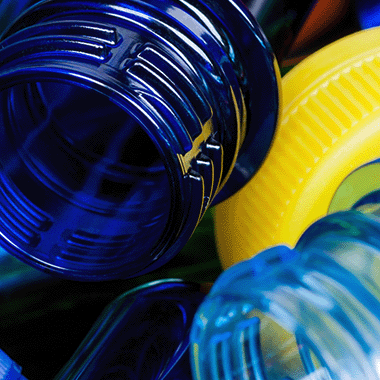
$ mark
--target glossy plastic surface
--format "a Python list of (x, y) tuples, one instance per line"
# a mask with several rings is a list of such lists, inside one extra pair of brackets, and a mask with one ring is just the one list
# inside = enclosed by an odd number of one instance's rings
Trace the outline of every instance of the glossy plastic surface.
[(191, 380), (191, 372), (189, 358), (189, 333), (193, 317), (197, 308), (204, 298), (205, 294), (200, 291), (200, 285), (185, 283), (179, 280), (168, 279), (150, 283), (134, 289), (121, 296), (109, 305), (98, 319), (89, 333), (65, 368), (56, 376), (54, 380), (80, 380), (143, 379), (162, 380), (176, 379)]
[(47, 0), (38, 3), (21, 16), (6, 32), (0, 44), (0, 103), (3, 107), (0, 118), (0, 206), (0, 243), (6, 250), (37, 268), (73, 279), (98, 280), (136, 276), (154, 270), (168, 261), (183, 247), (217, 193), (224, 187), (220, 201), (242, 186), (252, 175), (264, 158), (272, 138), (278, 115), (279, 99), (277, 83), (278, 71), (274, 56), (256, 21), (240, 3), (230, 0), (221, 7), (207, 0), (191, 2), (171, 0), (163, 2), (129, 0), (98, 2), (93, 1)]
[(12, 0), (2, 0), (0, 3), (0, 32), (2, 32), (29, 6), (36, 3), (39, 0), (20, 0), (16, 1)]
[(361, 27), (364, 29), (380, 26), (380, 2), (377, 0), (355, 0), (355, 3), (357, 14), (358, 19)]
[[(0, 283), (5, 285), (0, 287), (0, 346), (13, 360), (22, 365), (24, 376), (31, 380), (52, 380), (66, 364), (81, 343), (105, 308), (109, 304), (122, 294), (140, 285), (166, 278), (180, 278), (187, 282), (214, 282), (221, 272), (220, 265), (213, 240), (212, 216), (208, 210), (190, 240), (176, 257), (163, 267), (149, 274), (132, 279), (102, 282), (80, 282), (60, 279), (55, 276), (48, 276), (50, 281), (34, 281), (29, 276), (30, 283), (22, 282), (22, 273), (16, 265), (17, 260), (9, 255), (0, 267)], [(41, 272), (21, 263), (22, 269), (40, 276)], [(8, 262), (13, 264), (15, 276), (8, 272), (4, 273)]]
[(194, 320), (190, 337), (192, 346), (194, 379), (211, 380), (233, 379), (256, 380), (307, 380), (311, 379), (328, 380), (380, 379), (379, 353), (380, 349), (380, 285), (378, 273), (380, 261), (380, 219), (373, 215), (364, 215), (356, 211), (346, 211), (330, 215), (313, 224), (302, 236), (294, 249), (283, 246), (277, 246), (262, 252), (253, 258), (236, 264), (221, 275), (198, 310)]
[(16, 364), (5, 352), (0, 349), (0, 380), (27, 380), (21, 373), (21, 367)]
[(356, 21), (356, 16), (353, 9), (354, 7), (351, 0), (318, 0), (303, 25), (295, 40), (293, 41), (289, 55), (291, 57), (303, 59), (308, 55), (326, 45), (356, 31), (360, 30)]
[(25, 287), (34, 286), (40, 284), (47, 284), (55, 283), (59, 281), (56, 277), (51, 276), (35, 269), (10, 255), (0, 247), (0, 299), (3, 299), (7, 297), (17, 290), (21, 290)]
[[(293, 246), (308, 226), (328, 213), (331, 203), (343, 181), (355, 170), (379, 157), (378, 147), (380, 143), (380, 61), (379, 28), (373, 28), (346, 37), (324, 48), (306, 59), (289, 72), (283, 79), (283, 99), (284, 111), (270, 153), (257, 174), (244, 189), (216, 208), (216, 234), (221, 260), (225, 268), (262, 250), (274, 245), (283, 243)], [(357, 186), (350, 190), (354, 193), (363, 187)]]
[(303, 1), (291, 0), (243, 0), (250, 12), (259, 23), (270, 43), (281, 66), (281, 62), (288, 52), (291, 46), (301, 29), (310, 12), (312, 11), (317, 2), (316, 0), (307, 0)]

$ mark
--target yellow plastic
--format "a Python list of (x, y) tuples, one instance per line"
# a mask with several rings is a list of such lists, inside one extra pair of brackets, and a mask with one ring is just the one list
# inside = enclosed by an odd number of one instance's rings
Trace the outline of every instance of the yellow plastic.
[(335, 193), (328, 209), (328, 213), (331, 213), (352, 208), (360, 199), (376, 190), (380, 190), (380, 162), (376, 161), (363, 166), (354, 171), (346, 177)]
[(363, 187), (367, 192), (380, 187), (380, 180), (371, 177), (371, 186), (358, 186), (351, 181), (351, 201), (339, 202), (339, 189), (347, 185), (346, 178), (358, 168), (380, 157), (380, 27), (356, 33), (325, 47), (302, 62), (288, 73), (283, 80), (283, 115), (267, 158), (256, 175), (240, 192), (215, 208), (216, 237), (222, 265), (226, 268), (237, 262), (248, 258), (269, 247), (280, 243), (293, 246), (308, 226), (327, 213), (334, 197), (334, 212), (341, 208), (350, 208), (353, 202), (363, 195)]

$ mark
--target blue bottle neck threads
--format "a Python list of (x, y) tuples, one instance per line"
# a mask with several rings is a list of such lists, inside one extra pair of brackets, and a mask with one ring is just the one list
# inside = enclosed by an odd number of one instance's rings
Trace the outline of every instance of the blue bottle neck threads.
[(17, 1), (7, 0), (2, 0), (0, 4), (0, 32), (3, 32), (20, 14), (23, 11), (29, 6), (37, 2), (39, 0), (21, 0)]
[(72, 279), (97, 280), (135, 276), (154, 270), (172, 258), (187, 241), (204, 212), (219, 192), (218, 200), (224, 199), (241, 187), (252, 175), (264, 158), (272, 138), (278, 114), (278, 94), (276, 61), (257, 24), (244, 7), (234, 0), (226, 1), (222, 7), (211, 1), (83, 1), (48, 0), (39, 2), (22, 15), (6, 32), (0, 44), (0, 103), (2, 107), (0, 126), (2, 154), (0, 160), (0, 243), (6, 250), (34, 266)]
[(377, 216), (363, 214), (356, 211), (347, 211), (328, 216), (313, 224), (303, 235), (294, 250), (281, 245), (264, 251), (252, 259), (236, 264), (221, 275), (198, 310), (193, 323), (191, 335), (194, 378), (203, 380), (232, 378), (273, 380), (326, 379), (341, 380), (368, 379), (375, 380), (380, 379), (380, 283), (378, 274), (380, 255), (380, 222)]

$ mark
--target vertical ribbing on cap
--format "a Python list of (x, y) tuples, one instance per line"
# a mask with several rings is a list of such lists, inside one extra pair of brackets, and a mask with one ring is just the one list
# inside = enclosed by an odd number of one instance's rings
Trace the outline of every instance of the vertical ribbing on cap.
[[(350, 172), (359, 166), (380, 156), (380, 151), (371, 148), (367, 144), (379, 145), (377, 128), (365, 128), (376, 116), (380, 109), (380, 48), (370, 50), (367, 54), (354, 52), (352, 57), (339, 63), (339, 54), (336, 54), (336, 67), (331, 63), (325, 72), (316, 64), (322, 65), (321, 60), (316, 54), (300, 65), (300, 71), (290, 77), (285, 77), (283, 82), (284, 102), (284, 112), (271, 149), (264, 163), (254, 178), (239, 193), (216, 208), (216, 232), (220, 254), (225, 267), (249, 257), (270, 246), (283, 243), (293, 245), (310, 224), (327, 213), (329, 204), (338, 186)], [(302, 88), (302, 76), (306, 75), (305, 65), (312, 74), (313, 80), (305, 79), (305, 88)], [(326, 48), (322, 54), (326, 55), (331, 46)], [(376, 32), (380, 35), (380, 29)]]

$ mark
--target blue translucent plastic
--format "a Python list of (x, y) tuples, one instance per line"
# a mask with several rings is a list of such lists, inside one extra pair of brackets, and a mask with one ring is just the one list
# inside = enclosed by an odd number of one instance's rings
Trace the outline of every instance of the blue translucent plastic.
[(21, 290), (25, 287), (36, 286), (40, 284), (49, 284), (56, 283), (60, 280), (56, 277), (51, 276), (35, 269), (28, 265), (20, 261), (1, 248), (0, 249), (0, 300), (4, 299), (11, 295), (15, 290)]
[(284, 246), (277, 246), (262, 252), (258, 256), (233, 266), (220, 276), (194, 318), (191, 334), (192, 364), (194, 379), (211, 380), (233, 379), (256, 380), (329, 380), (380, 379), (380, 218), (375, 215), (365, 215), (357, 211), (347, 211), (328, 216), (313, 224), (303, 235), (294, 250)]
[(204, 298), (199, 285), (183, 282), (179, 280), (169, 279), (150, 283), (132, 290), (119, 297), (106, 308), (69, 362), (55, 378), (55, 380), (153, 380), (192, 380), (191, 374), (189, 348), (189, 335), (192, 319), (197, 308)]
[(137, 276), (153, 270), (170, 260), (185, 245), (205, 211), (218, 193), (218, 202), (239, 189), (253, 174), (264, 158), (269, 147), (277, 120), (279, 100), (275, 58), (258, 24), (239, 0), (227, 0), (222, 4), (207, 0), (143, 0), (103, 1), (45, 0), (38, 3), (22, 14), (4, 34), (0, 43), (0, 176), (0, 245), (18, 258), (40, 269), (77, 280), (99, 280)]
[(0, 349), (0, 380), (27, 380), (21, 373), (21, 367), (10, 358), (5, 352)]
[(39, 0), (0, 0), (0, 32), (7, 28), (21, 13), (23, 11), (29, 6), (37, 2)]
[(355, 4), (358, 18), (360, 26), (364, 29), (375, 27), (380, 25), (380, 0), (355, 0)]

